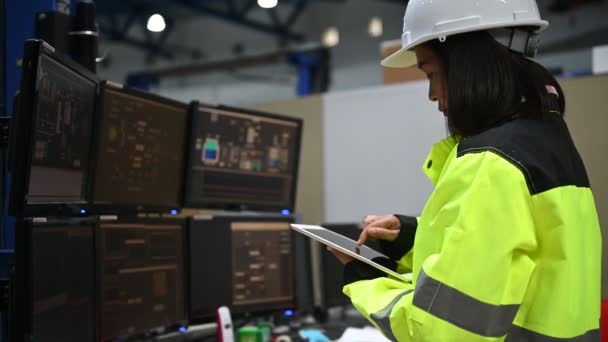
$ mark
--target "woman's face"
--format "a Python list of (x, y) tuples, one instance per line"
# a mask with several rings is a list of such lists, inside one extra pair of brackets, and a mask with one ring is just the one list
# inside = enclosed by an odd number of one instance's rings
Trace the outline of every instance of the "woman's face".
[(438, 107), (439, 111), (447, 115), (448, 94), (447, 79), (444, 66), (439, 56), (435, 53), (433, 49), (427, 46), (423, 45), (415, 48), (415, 52), (418, 60), (418, 68), (424, 72), (429, 80), (429, 99), (433, 102), (438, 102)]

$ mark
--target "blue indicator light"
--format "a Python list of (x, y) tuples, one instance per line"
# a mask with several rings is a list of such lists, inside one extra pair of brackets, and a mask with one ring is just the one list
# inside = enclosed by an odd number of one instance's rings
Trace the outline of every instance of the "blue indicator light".
[(182, 327), (179, 328), (179, 331), (183, 333), (187, 331), (187, 328), (182, 326)]
[(285, 310), (284, 315), (288, 317), (289, 317), (294, 315), (294, 311), (289, 309), (287, 310)]
[(169, 212), (173, 215), (177, 215), (178, 214), (178, 210), (174, 209)]
[(291, 214), (290, 210), (287, 209), (283, 209), (281, 212), (282, 215), (287, 216)]
[(81, 209), (80, 212), (82, 214), (86, 214), (86, 210), (85, 209)]

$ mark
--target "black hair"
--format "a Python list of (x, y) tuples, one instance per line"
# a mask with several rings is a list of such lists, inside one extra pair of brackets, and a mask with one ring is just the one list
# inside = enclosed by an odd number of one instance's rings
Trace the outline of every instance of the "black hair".
[[(565, 102), (563, 92), (558, 82), (544, 67), (522, 55), (509, 49), (496, 41), (486, 30), (448, 36), (445, 42), (434, 41), (427, 43), (438, 54), (444, 65), (447, 76), (448, 99), (447, 114), (448, 126), (452, 134), (464, 137), (471, 136), (517, 117), (523, 117), (542, 120), (550, 116), (554, 110), (562, 116), (565, 110)], [(554, 87), (558, 94), (558, 98), (547, 91), (546, 85)]]

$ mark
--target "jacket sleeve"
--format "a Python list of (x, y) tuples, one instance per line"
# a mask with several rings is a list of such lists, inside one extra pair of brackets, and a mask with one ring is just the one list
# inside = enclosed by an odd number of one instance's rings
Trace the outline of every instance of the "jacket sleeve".
[(430, 198), (420, 219), (417, 236), (431, 245), (435, 236), (443, 236), (431, 250), (438, 251), (422, 261), (422, 267), (414, 273), (414, 285), (385, 277), (357, 281), (344, 286), (344, 293), (350, 297), (355, 307), (392, 341), (494, 341), (506, 335), (519, 309), (535, 266), (531, 256), (536, 248), (535, 231), (530, 209), (531, 199), (525, 178), (517, 167), (492, 152), (480, 152), (459, 157), (451, 162)]
[(397, 261), (396, 268), (397, 272), (402, 273), (408, 273), (412, 272), (412, 250), (414, 243), (418, 223), (418, 219), (414, 217), (402, 215), (394, 215), (400, 221), (400, 231), (398, 237), (393, 241), (380, 240), (380, 248), (383, 253), (393, 260)]

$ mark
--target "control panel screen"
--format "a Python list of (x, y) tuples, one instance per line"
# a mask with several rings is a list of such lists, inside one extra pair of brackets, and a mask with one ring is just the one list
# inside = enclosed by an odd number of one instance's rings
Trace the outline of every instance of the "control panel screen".
[(32, 267), (31, 278), (33, 289), (32, 327), (34, 341), (93, 341), (95, 337), (95, 264), (93, 225), (80, 225), (34, 225), (32, 237)]
[(87, 175), (89, 164), (89, 150), (91, 142), (91, 126), (95, 110), (96, 92), (96, 83), (79, 75), (46, 55), (41, 55), (39, 64), (33, 128), (32, 156), (27, 203), (72, 202), (85, 202), (88, 182)]
[(257, 304), (271, 302), (285, 302), (293, 299), (293, 261), (291, 243), (291, 234), (288, 224), (281, 222), (262, 222), (258, 223), (252, 222), (234, 222), (231, 227), (232, 237), (233, 289), (233, 305)]
[(183, 166), (185, 138), (185, 130), (187, 119), (187, 106), (170, 102), (166, 103), (161, 101), (142, 97), (116, 89), (105, 87), (102, 96), (102, 105), (99, 129), (100, 133), (95, 180), (94, 202), (98, 204), (154, 205), (159, 206), (178, 207), (181, 200), (181, 190), (183, 175)]
[(287, 219), (240, 218), (236, 219), (227, 216), (208, 220), (191, 219), (188, 231), (190, 282), (190, 303), (189, 307), (191, 319), (200, 322), (214, 319), (217, 307), (228, 306), (233, 315), (239, 316), (245, 314), (274, 312), (295, 308), (298, 294), (297, 283), (306, 284), (307, 279), (294, 280), (297, 275), (304, 275), (305, 270), (301, 269), (296, 273), (296, 252), (294, 234), (289, 225), (291, 221)]
[(190, 169), (186, 203), (195, 207), (207, 206), (214, 207), (293, 209), (294, 183), (298, 159), (300, 126), (299, 121), (225, 110), (205, 108), (196, 113), (193, 120), (193, 135), (190, 148)]
[(102, 325), (101, 332), (103, 340), (124, 336), (129, 336), (146, 333), (155, 328), (171, 326), (180, 323), (185, 317), (184, 303), (183, 260), (182, 248), (183, 234), (183, 226), (178, 224), (111, 223), (101, 223), (102, 239), (102, 273), (101, 277), (102, 297)]

